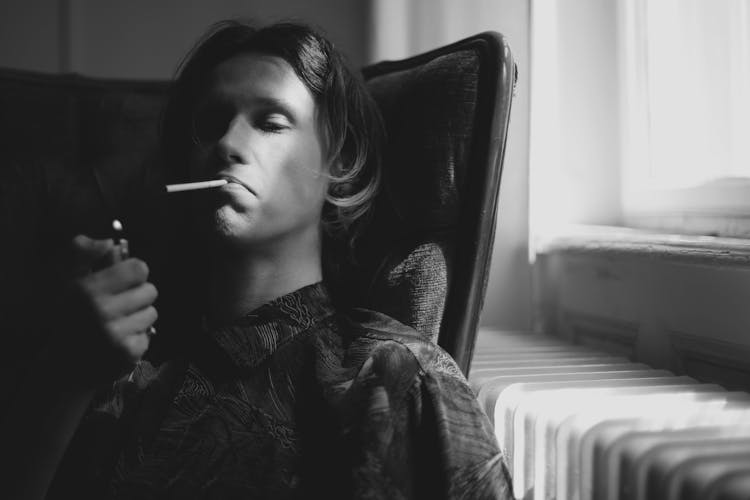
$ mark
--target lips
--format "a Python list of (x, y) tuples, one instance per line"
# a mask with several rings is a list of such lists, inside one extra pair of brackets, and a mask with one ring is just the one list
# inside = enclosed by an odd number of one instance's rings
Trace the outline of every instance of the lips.
[(228, 183), (232, 184), (236, 184), (241, 186), (254, 195), (257, 196), (257, 192), (248, 185), (237, 178), (231, 175), (221, 174), (217, 177), (227, 180)]

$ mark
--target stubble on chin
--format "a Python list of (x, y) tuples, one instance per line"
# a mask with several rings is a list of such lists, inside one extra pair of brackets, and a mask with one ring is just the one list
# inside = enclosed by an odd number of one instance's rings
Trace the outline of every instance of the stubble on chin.
[(201, 222), (201, 231), (207, 239), (213, 246), (221, 248), (236, 248), (244, 246), (245, 240), (247, 240), (248, 234), (252, 229), (252, 222), (249, 214), (238, 213), (227, 205), (215, 208), (207, 213)]

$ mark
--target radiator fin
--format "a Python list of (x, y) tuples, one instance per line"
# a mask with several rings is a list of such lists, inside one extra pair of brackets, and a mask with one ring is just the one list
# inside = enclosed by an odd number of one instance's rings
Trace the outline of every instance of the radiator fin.
[(681, 376), (591, 348), (572, 344), (547, 335), (482, 329), (479, 333), (469, 380), (482, 407), (493, 422), (497, 439), (504, 452), (512, 475), (515, 498), (527, 500), (716, 500), (750, 499), (750, 393), (728, 390), (717, 384), (701, 383), (691, 377)]

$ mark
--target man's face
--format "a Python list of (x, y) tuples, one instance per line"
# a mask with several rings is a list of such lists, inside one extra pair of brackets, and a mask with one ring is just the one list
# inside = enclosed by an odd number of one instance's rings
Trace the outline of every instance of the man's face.
[(328, 170), (313, 97), (288, 63), (279, 57), (250, 53), (235, 56), (220, 64), (213, 70), (205, 93), (197, 104), (194, 121), (194, 132), (199, 142), (191, 151), (189, 169), (191, 180), (228, 179), (230, 184), (200, 193), (199, 218), (207, 217), (208, 229), (225, 241), (243, 245), (260, 245), (286, 241), (299, 241), (298, 236), (310, 236), (316, 241), (328, 180), (326, 176)]

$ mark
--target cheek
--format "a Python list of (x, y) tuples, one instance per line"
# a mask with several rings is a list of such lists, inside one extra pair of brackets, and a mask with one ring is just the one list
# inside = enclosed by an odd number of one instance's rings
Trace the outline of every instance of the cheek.
[(311, 216), (319, 216), (319, 208), (322, 208), (327, 188), (327, 179), (319, 173), (305, 166), (299, 166), (290, 170), (284, 181), (283, 196), (286, 201), (278, 200), (283, 204), (290, 206), (297, 207), (295, 211), (303, 214), (307, 213)]
[(286, 190), (291, 201), (303, 210), (311, 210), (322, 205), (327, 191), (328, 182), (327, 169), (320, 146), (316, 140), (307, 140), (294, 150), (293, 161), (288, 162), (285, 174)]
[(312, 161), (305, 164), (297, 171), (296, 195), (305, 200), (309, 206), (322, 206), (327, 190), (329, 180), (327, 175), (328, 171), (320, 157), (316, 161)]

